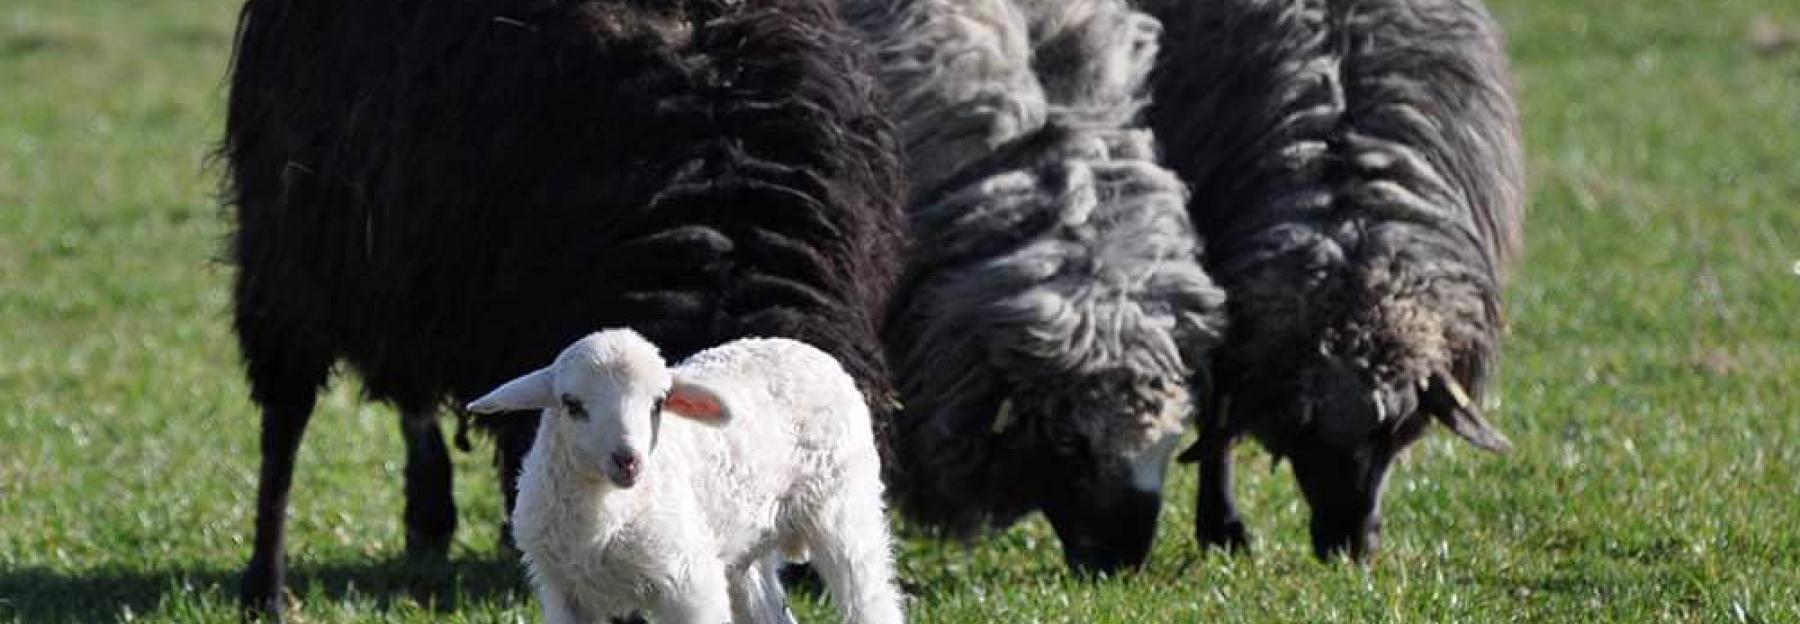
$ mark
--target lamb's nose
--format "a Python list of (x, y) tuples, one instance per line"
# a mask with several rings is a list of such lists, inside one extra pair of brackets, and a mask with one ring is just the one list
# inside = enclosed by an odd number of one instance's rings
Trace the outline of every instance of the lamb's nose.
[(619, 477), (623, 484), (635, 483), (641, 467), (641, 462), (635, 453), (628, 451), (617, 451), (612, 454), (611, 458), (618, 472)]

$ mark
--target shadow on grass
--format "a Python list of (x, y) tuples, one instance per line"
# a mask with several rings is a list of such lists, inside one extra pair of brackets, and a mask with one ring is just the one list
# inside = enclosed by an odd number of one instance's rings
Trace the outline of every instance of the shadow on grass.
[[(165, 604), (180, 602), (235, 606), (240, 569), (135, 569), (110, 567), (78, 571), (67, 571), (33, 568), (0, 570), (0, 620), (52, 623), (87, 623), (119, 620), (126, 613), (142, 614), (161, 610)], [(384, 612), (404, 601), (438, 611), (456, 611), (460, 603), (484, 601), (511, 596), (523, 602), (531, 598), (521, 565), (516, 559), (496, 556), (439, 563), (420, 563), (398, 556), (383, 560), (291, 567), (288, 573), (290, 594), (308, 599), (365, 602)]]

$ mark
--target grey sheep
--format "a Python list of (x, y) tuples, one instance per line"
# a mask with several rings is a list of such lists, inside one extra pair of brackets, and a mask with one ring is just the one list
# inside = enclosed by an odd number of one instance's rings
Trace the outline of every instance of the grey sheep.
[(1196, 532), (1202, 543), (1242, 548), (1248, 539), (1230, 496), (1229, 446), (1241, 434), (1250, 433), (1278, 458), (1287, 457), (1311, 510), (1314, 553), (1323, 558), (1346, 552), (1361, 560), (1378, 546), (1381, 494), (1392, 461), (1436, 420), (1479, 447), (1499, 451), (1510, 443), (1484, 419), (1480, 406), (1497, 364), (1503, 322), (1500, 290), (1520, 243), (1524, 189), (1520, 130), (1499, 30), (1481, 4), (1470, 0), (1153, 0), (1144, 3), (1169, 29), (1154, 84), (1153, 126), (1165, 144), (1166, 160), (1193, 189), (1192, 216), (1210, 242), (1208, 267), (1230, 294), (1231, 333), (1213, 362), (1218, 389), (1197, 445), (1182, 457), (1198, 463), (1201, 477)]
[(1138, 125), (1160, 26), (1121, 0), (845, 0), (845, 18), (876, 47), (876, 71), (896, 123), (911, 186), (907, 205), (914, 241), (884, 332), (903, 405), (891, 429), (893, 460), (889, 478), (900, 508), (910, 517), (964, 538), (1040, 509), (1054, 526), (1070, 565), (1083, 570), (1112, 570), (1142, 562), (1154, 537), (1165, 470), (1185, 429), (1207, 351), (1222, 338), (1223, 293), (1204, 272), (1180, 180), (1155, 162), (1152, 134)]

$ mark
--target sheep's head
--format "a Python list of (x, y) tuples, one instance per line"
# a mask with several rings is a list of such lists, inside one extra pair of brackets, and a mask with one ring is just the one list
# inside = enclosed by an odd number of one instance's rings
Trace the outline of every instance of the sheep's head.
[(709, 424), (722, 425), (731, 415), (719, 391), (672, 375), (655, 345), (629, 329), (613, 329), (592, 334), (567, 347), (551, 365), (512, 380), (469, 404), (467, 409), (478, 414), (543, 409), (546, 426), (566, 442), (575, 471), (598, 480), (603, 479), (621, 488), (632, 488), (644, 473), (660, 434), (664, 412)]
[[(910, 515), (966, 536), (982, 528), (1009, 524), (1032, 511), (1042, 511), (1056, 529), (1069, 565), (1089, 571), (1109, 571), (1142, 563), (1155, 536), (1163, 477), (1191, 409), (1188, 389), (1222, 335), (1224, 295), (1201, 266), (1180, 179), (1154, 165), (1149, 134), (1127, 132), (1102, 138), (1067, 129), (1063, 134), (1041, 133), (997, 156), (992, 164), (1050, 161), (1036, 168), (992, 177), (944, 196), (918, 219), (920, 245), (912, 264), (920, 281), (898, 293), (887, 337), (905, 407), (892, 428), (899, 499)], [(1058, 150), (1074, 158), (1053, 160)]]
[[(1379, 546), (1380, 496), (1394, 458), (1420, 438), (1434, 419), (1479, 448), (1498, 451), (1510, 446), (1505, 437), (1488, 424), (1464, 382), (1484, 377), (1497, 320), (1485, 315), (1491, 307), (1471, 282), (1445, 278), (1421, 279), (1379, 268), (1354, 275), (1324, 274), (1317, 286), (1327, 304), (1307, 309), (1256, 306), (1257, 297), (1240, 297), (1238, 304), (1249, 304), (1243, 338), (1223, 358), (1220, 396), (1215, 417), (1226, 419), (1228, 429), (1250, 431), (1277, 457), (1288, 459), (1312, 513), (1310, 530), (1315, 554), (1322, 558), (1345, 554), (1363, 560)], [(1281, 280), (1262, 280), (1284, 288)]]
[(993, 432), (1009, 449), (1014, 472), (1025, 478), (1013, 486), (1027, 489), (1031, 496), (1030, 506), (1042, 511), (1062, 542), (1065, 560), (1073, 568), (1087, 572), (1111, 572), (1142, 563), (1155, 538), (1166, 469), (1177, 448), (1191, 410), (1186, 380), (1177, 376), (1139, 375), (1120, 372), (1017, 387), (1000, 405)]

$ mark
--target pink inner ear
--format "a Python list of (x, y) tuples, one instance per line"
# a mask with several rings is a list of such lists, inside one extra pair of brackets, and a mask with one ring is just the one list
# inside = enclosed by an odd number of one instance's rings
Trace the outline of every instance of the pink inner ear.
[(675, 412), (686, 417), (698, 420), (717, 421), (722, 417), (722, 407), (719, 402), (710, 396), (698, 393), (676, 391), (670, 394), (665, 403), (665, 409)]

